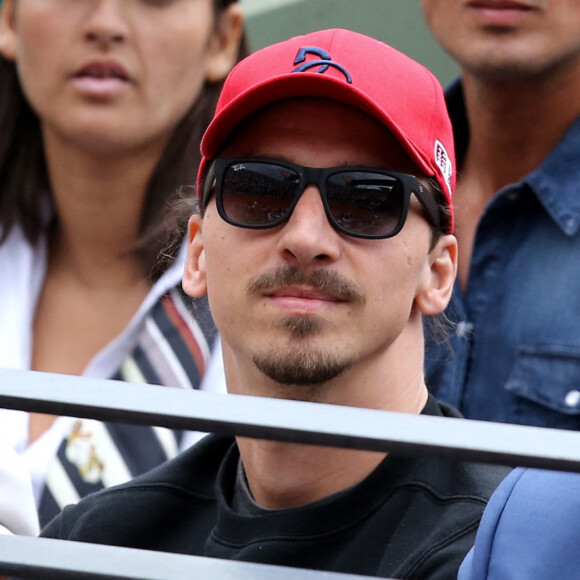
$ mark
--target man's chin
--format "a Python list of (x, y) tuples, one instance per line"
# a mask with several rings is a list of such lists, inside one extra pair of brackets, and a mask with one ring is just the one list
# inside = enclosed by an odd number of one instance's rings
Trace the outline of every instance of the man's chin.
[(310, 349), (298, 348), (289, 348), (283, 352), (279, 349), (272, 349), (264, 353), (254, 355), (253, 361), (257, 369), (263, 374), (275, 382), (287, 386), (297, 386), (306, 387), (319, 385), (327, 382), (337, 377), (350, 368), (354, 362), (349, 358)]
[(277, 323), (278, 327), (289, 332), (291, 341), (293, 339), (302, 340), (320, 333), (322, 330), (323, 324), (318, 318), (301, 316), (286, 316)]

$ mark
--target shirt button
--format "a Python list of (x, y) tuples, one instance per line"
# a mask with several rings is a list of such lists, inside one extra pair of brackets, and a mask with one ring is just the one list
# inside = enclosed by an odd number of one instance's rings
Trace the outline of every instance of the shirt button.
[(564, 401), (566, 405), (567, 406), (571, 408), (577, 407), (580, 403), (580, 391), (576, 390), (572, 390), (567, 393), (567, 394), (564, 400)]

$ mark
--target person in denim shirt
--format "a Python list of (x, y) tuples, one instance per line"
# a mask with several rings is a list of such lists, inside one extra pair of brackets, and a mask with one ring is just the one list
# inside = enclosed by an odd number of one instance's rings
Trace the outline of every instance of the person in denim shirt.
[(453, 404), (468, 418), (572, 429), (580, 429), (580, 34), (580, 4), (574, 0), (517, 2), (508, 4), (486, 1), (465, 3), (457, 0), (422, 0), (425, 16), (434, 35), (461, 66), (462, 76), (447, 91), (448, 108), (454, 125), (458, 166), (458, 184), (455, 200), (460, 273), (447, 315), (454, 324), (449, 341), (429, 340), (425, 363), (429, 386), (437, 397)]

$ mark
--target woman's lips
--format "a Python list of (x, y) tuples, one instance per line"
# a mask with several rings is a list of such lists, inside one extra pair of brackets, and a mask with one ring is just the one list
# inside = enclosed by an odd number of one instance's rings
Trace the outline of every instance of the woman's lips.
[(98, 98), (112, 97), (120, 93), (128, 87), (132, 82), (125, 68), (117, 62), (109, 61), (95, 61), (82, 66), (72, 77), (72, 81), (77, 90), (83, 95)]

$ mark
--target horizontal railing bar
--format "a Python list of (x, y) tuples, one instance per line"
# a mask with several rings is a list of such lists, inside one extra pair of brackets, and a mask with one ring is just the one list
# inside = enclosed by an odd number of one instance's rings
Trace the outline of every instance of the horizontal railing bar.
[(61, 580), (71, 579), (150, 580), (182, 580), (187, 577), (208, 580), (361, 580), (364, 576), (292, 568), (260, 564), (150, 551), (61, 540), (8, 535), (0, 537), (0, 574), (14, 575), (21, 579), (32, 578), (39, 580), (57, 578)]
[(580, 432), (419, 415), (413, 415), (333, 405), (237, 395), (222, 395), (181, 389), (30, 371), (20, 371), (1, 369), (0, 374), (0, 407), (29, 411), (219, 433), (258, 438), (397, 453), (416, 456), (429, 454), (464, 460), (580, 472)]

